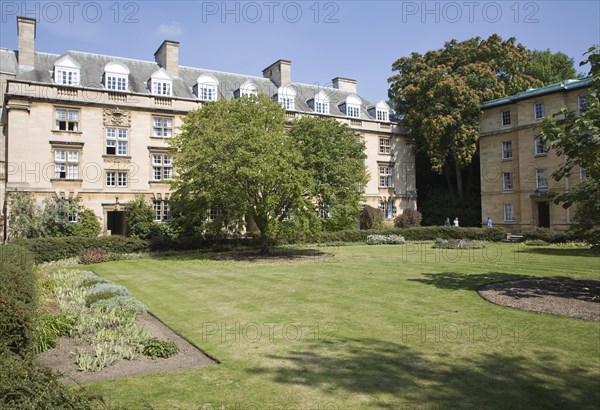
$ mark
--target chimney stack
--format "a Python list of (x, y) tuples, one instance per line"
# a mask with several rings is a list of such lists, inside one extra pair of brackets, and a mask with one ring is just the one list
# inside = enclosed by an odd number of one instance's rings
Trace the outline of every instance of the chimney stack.
[(33, 18), (18, 16), (17, 18), (18, 40), (18, 62), (20, 67), (24, 67), (33, 68), (35, 63), (35, 57), (34, 59), (35, 49), (36, 25), (36, 20)]
[(357, 90), (357, 84), (356, 80), (341, 77), (337, 77), (332, 80), (333, 86), (333, 88), (337, 89), (341, 91), (344, 91), (356, 94)]
[(165, 40), (154, 54), (156, 63), (166, 70), (170, 75), (174, 77), (178, 77), (179, 61), (178, 57), (179, 49), (179, 41)]
[(263, 70), (263, 77), (269, 79), (278, 87), (285, 86), (291, 82), (291, 61), (287, 60), (280, 59)]

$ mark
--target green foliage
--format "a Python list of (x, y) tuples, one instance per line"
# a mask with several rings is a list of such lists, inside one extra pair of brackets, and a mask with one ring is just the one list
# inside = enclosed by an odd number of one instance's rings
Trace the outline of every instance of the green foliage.
[(70, 236), (85, 237), (94, 237), (98, 236), (101, 232), (102, 228), (98, 216), (90, 209), (86, 208), (80, 209), (78, 215), (78, 223), (71, 223)]
[(24, 355), (30, 347), (34, 322), (36, 303), (36, 280), (34, 272), (33, 257), (26, 249), (10, 244), (0, 246), (0, 349), (7, 349), (19, 355)]
[(434, 248), (453, 249), (479, 249), (485, 247), (480, 243), (471, 241), (461, 240), (452, 240), (448, 241), (438, 241), (434, 244)]
[(382, 210), (368, 205), (364, 206), (359, 218), (360, 228), (362, 230), (368, 230), (375, 229), (373, 230), (381, 229), (383, 226), (384, 215)]
[(119, 295), (108, 298), (99, 300), (91, 304), (90, 308), (104, 312), (113, 311), (118, 311), (134, 313), (143, 313), (146, 311), (146, 307), (143, 304), (133, 297), (129, 295)]
[(574, 59), (561, 52), (553, 53), (548, 49), (546, 50), (533, 50), (531, 54), (532, 61), (526, 70), (527, 74), (541, 81), (544, 86), (560, 82), (569, 79), (579, 77), (574, 66)]
[(143, 347), (143, 354), (152, 358), (168, 358), (176, 354), (179, 350), (175, 342), (170, 340), (160, 340), (154, 337), (143, 341), (142, 343)]
[(108, 299), (118, 296), (129, 296), (129, 293), (125, 287), (117, 285), (110, 283), (98, 283), (88, 292), (85, 298), (85, 305), (88, 307), (101, 300)]
[(44, 231), (42, 236), (55, 237), (70, 236), (72, 235), (73, 227), (76, 223), (68, 221), (68, 214), (77, 214), (81, 206), (78, 198), (73, 199), (54, 196), (50, 196), (45, 198), (43, 202), (41, 218), (43, 222)]
[(37, 354), (49, 349), (55, 347), (57, 338), (70, 335), (74, 330), (74, 324), (76, 320), (75, 316), (63, 313), (58, 314), (46, 314), (40, 315), (36, 318), (32, 344), (33, 352)]
[(31, 192), (13, 192), (7, 195), (9, 200), (8, 223), (8, 238), (33, 238), (43, 236), (44, 232), (44, 224), (41, 215), (41, 207), (36, 202)]
[(547, 243), (563, 243), (576, 241), (580, 241), (583, 239), (581, 235), (574, 231), (554, 231), (547, 228), (534, 228), (532, 229), (524, 230), (522, 234), (525, 241), (543, 241)]
[(422, 218), (422, 214), (417, 210), (409, 209), (405, 209), (402, 214), (398, 215), (394, 220), (394, 226), (398, 228), (403, 228), (416, 227), (420, 226)]
[(111, 407), (106, 404), (100, 395), (94, 395), (82, 388), (72, 388), (60, 383), (58, 376), (46, 367), (38, 363), (33, 355), (24, 358), (5, 350), (0, 350), (0, 408), (7, 409), (21, 409), (25, 410), (44, 409), (50, 410), (67, 409), (89, 410), (96, 409), (110, 409)]
[(488, 241), (491, 242), (498, 242), (503, 240), (505, 236), (504, 230), (497, 228), (466, 228), (444, 227), (415, 227), (404, 229), (395, 228), (382, 231), (380, 230), (350, 230), (334, 232), (322, 232), (320, 239), (321, 243), (366, 242), (368, 235), (399, 235), (404, 237), (406, 241), (424, 241), (447, 240), (456, 239)]
[(549, 245), (546, 241), (538, 239), (534, 239), (532, 240), (528, 240), (523, 243), (527, 246), (547, 246)]
[(79, 258), (80, 263), (85, 265), (88, 264), (93, 264), (107, 262), (110, 260), (109, 254), (103, 249), (99, 248), (88, 249), (84, 250), (80, 253)]
[(127, 204), (127, 235), (143, 239), (148, 239), (151, 234), (151, 228), (154, 218), (154, 211), (152, 205), (148, 202), (143, 194), (139, 194)]
[(277, 103), (264, 96), (216, 101), (186, 115), (181, 133), (169, 141), (177, 150), (174, 154), (174, 161), (179, 171), (172, 183), (173, 193), (171, 203), (175, 219), (190, 219), (185, 225), (204, 231), (210, 208), (215, 207), (220, 211), (214, 224), (227, 229), (242, 224), (244, 215), (252, 215), (265, 243), (273, 240), (289, 218), (301, 218), (310, 211), (311, 205), (307, 198), (307, 187), (311, 186), (307, 172), (300, 166), (302, 159), (293, 141), (285, 135), (285, 110)]
[(45, 238), (23, 239), (16, 240), (11, 242), (26, 248), (34, 254), (36, 263), (56, 261), (72, 257), (78, 257), (82, 251), (89, 249), (100, 248), (110, 253), (134, 253), (147, 251), (149, 246), (149, 242), (135, 238), (127, 238), (119, 236), (105, 236), (103, 237), (89, 237), (91, 238), (79, 237)]
[(331, 118), (303, 117), (293, 123), (289, 133), (301, 154), (302, 160), (301, 166), (310, 175), (310, 182), (308, 195), (330, 216), (322, 219), (325, 230), (335, 230), (348, 229), (353, 227), (360, 211), (359, 203), (364, 195), (359, 187), (365, 185), (368, 180), (365, 165), (366, 154), (364, 144), (357, 141), (354, 131), (347, 126)]
[(433, 170), (440, 173), (450, 165), (457, 175), (457, 192), (459, 197), (463, 194), (461, 169), (471, 162), (476, 152), (479, 133), (480, 104), (484, 101), (520, 92), (531, 86), (540, 86), (542, 82), (527, 74), (526, 70), (531, 61), (529, 51), (514, 38), (504, 40), (495, 33), (486, 39), (475, 37), (462, 42), (454, 40), (445, 43), (442, 49), (429, 51), (424, 55), (412, 53), (410, 57), (402, 57), (391, 66), (397, 73), (388, 80), (390, 84), (389, 96), (395, 106), (396, 111), (403, 114), (401, 124), (408, 127), (417, 144), (417, 149), (427, 154)]
[(546, 117), (542, 123), (543, 136), (555, 151), (563, 160), (552, 176), (557, 181), (569, 176), (574, 167), (580, 167), (586, 169), (586, 179), (572, 186), (568, 192), (560, 194), (555, 197), (555, 203), (563, 203), (563, 207), (568, 208), (574, 203), (578, 206), (575, 215), (576, 223), (574, 227), (575, 232), (589, 242), (595, 250), (600, 251), (600, 46), (588, 49), (588, 60), (581, 63), (590, 63), (592, 82), (586, 104), (580, 115), (568, 108), (564, 108), (550, 118)]
[(403, 236), (392, 234), (388, 235), (368, 235), (366, 241), (368, 245), (395, 244), (403, 244), (406, 242)]

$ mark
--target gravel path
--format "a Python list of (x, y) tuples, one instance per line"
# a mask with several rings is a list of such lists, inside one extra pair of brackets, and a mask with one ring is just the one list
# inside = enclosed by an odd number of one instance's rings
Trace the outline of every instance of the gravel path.
[(494, 283), (482, 286), (477, 291), (482, 298), (496, 304), (524, 310), (547, 313), (569, 317), (589, 320), (600, 321), (600, 280), (578, 280), (559, 277), (561, 278), (546, 278)]

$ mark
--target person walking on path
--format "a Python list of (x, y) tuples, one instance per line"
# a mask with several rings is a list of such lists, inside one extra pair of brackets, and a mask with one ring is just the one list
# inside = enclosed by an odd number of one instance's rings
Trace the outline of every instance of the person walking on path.
[(446, 218), (444, 224), (445, 227), (450, 227), (451, 225), (449, 218)]
[(488, 228), (492, 228), (493, 226), (493, 222), (491, 218), (489, 216), (487, 219), (487, 226)]
[(454, 222), (453, 220), (454, 227), (459, 227), (459, 221), (458, 217), (455, 217)]

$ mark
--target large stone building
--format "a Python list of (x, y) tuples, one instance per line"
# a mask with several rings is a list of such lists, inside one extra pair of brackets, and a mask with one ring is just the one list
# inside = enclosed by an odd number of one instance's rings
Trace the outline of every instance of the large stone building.
[(170, 195), (168, 180), (175, 171), (167, 140), (177, 133), (184, 115), (210, 101), (260, 93), (268, 94), (284, 106), (289, 123), (303, 115), (327, 116), (349, 125), (365, 143), (370, 181), (365, 187), (365, 203), (382, 209), (389, 220), (404, 209), (416, 207), (416, 194), (413, 151), (410, 140), (395, 123), (389, 106), (383, 101), (373, 104), (358, 95), (356, 81), (340, 77), (333, 79), (333, 88), (292, 82), (290, 61), (280, 60), (264, 69), (261, 77), (187, 67), (179, 65), (179, 42), (165, 40), (154, 54), (154, 62), (70, 51), (57, 55), (35, 51), (36, 20), (18, 16), (18, 51), (0, 49), (0, 98), (2, 142), (0, 149), (1, 172), (0, 199), (6, 209), (10, 192), (29, 191), (40, 201), (45, 197), (55, 195), (68, 198), (78, 197), (101, 218), (105, 233), (122, 234), (125, 228), (125, 205), (140, 192), (154, 203), (157, 221), (168, 221), (170, 217), (168, 203)]
[(482, 215), (484, 219), (491, 217), (495, 225), (504, 227), (507, 232), (516, 233), (528, 228), (543, 227), (559, 230), (567, 230), (573, 220), (573, 208), (566, 209), (552, 202), (548, 192), (564, 192), (581, 178), (585, 176), (585, 170), (576, 168), (569, 178), (565, 178), (557, 182), (550, 176), (563, 160), (545, 145), (540, 138), (540, 121), (546, 116), (552, 115), (564, 107), (579, 111), (585, 103), (592, 78), (569, 80), (538, 89), (528, 90), (516, 95), (487, 102), (482, 105), (481, 134), (480, 142)]

